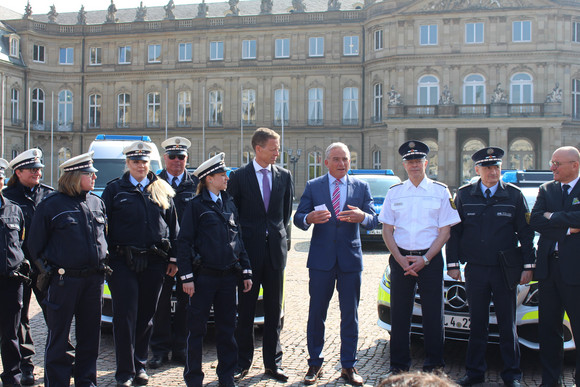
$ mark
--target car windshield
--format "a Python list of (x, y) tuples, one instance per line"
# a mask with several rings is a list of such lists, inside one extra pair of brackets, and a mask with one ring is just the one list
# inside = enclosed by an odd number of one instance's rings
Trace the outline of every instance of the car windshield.
[(521, 189), (527, 202), (529, 210), (531, 211), (535, 203), (538, 193), (539, 187), (523, 187)]
[[(98, 170), (97, 175), (97, 179), (95, 183), (95, 190), (103, 190), (107, 183), (112, 180), (118, 177), (122, 176), (125, 169), (125, 159), (94, 159), (94, 167)], [(150, 171), (156, 171), (161, 168), (160, 163), (156, 160), (151, 160)]]
[(379, 197), (383, 201), (386, 196), (387, 192), (392, 185), (398, 183), (398, 180), (389, 178), (381, 177), (364, 177), (363, 179), (369, 184), (372, 197), (376, 202)]

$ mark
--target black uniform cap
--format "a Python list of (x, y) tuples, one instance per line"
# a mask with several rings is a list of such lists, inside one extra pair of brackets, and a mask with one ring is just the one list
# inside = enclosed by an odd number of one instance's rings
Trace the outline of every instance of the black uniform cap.
[(416, 140), (410, 140), (401, 145), (398, 151), (401, 156), (402, 156), (403, 160), (409, 160), (425, 158), (428, 154), (430, 150), (428, 146), (424, 143)]
[(487, 147), (482, 149), (481, 149), (474, 153), (471, 158), (475, 163), (476, 166), (486, 166), (501, 165), (502, 161), (502, 157), (504, 156), (504, 150), (498, 147)]

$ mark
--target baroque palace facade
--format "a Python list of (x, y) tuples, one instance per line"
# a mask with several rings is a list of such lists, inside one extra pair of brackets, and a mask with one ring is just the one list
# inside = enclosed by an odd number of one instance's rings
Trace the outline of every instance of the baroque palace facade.
[(475, 174), (469, 155), (485, 145), (505, 148), (504, 169), (547, 169), (552, 152), (561, 145), (580, 146), (580, 2), (568, 0), (393, 0), (378, 1), (322, 0), (231, 0), (227, 3), (173, 5), (117, 10), (112, 0), (107, 10), (59, 14), (53, 6), (46, 14), (34, 14), (29, 6), (22, 15), (0, 7), (0, 75), (2, 79), (2, 153), (8, 160), (30, 146), (44, 150), (45, 180), (56, 184), (57, 165), (67, 158), (85, 151), (97, 134), (149, 135), (159, 146), (166, 136), (180, 135), (191, 139), (190, 165), (194, 167), (216, 152), (225, 152), (228, 166), (236, 167), (252, 158), (250, 136), (255, 128), (267, 125), (283, 135), (283, 163), (295, 174), (297, 197), (302, 193), (306, 180), (324, 174), (324, 148), (333, 141), (344, 141), (352, 151), (353, 168), (391, 168), (402, 178), (406, 177), (396, 149), (408, 139), (419, 139), (431, 146), (429, 176), (456, 188)]

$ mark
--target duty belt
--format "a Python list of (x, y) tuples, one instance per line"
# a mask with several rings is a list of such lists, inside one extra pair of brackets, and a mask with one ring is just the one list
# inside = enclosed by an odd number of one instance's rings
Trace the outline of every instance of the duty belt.
[(105, 273), (105, 269), (99, 268), (77, 269), (69, 269), (59, 268), (55, 270), (55, 273), (62, 276), (77, 277), (88, 277), (95, 274), (101, 274)]
[(402, 255), (407, 256), (421, 256), (425, 255), (428, 251), (430, 249), (418, 250), (408, 250), (398, 247), (398, 248)]

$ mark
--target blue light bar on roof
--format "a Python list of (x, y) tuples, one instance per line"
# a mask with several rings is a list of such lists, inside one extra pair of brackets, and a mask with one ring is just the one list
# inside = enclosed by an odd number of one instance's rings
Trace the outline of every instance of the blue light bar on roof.
[(371, 175), (394, 175), (394, 174), (393, 170), (389, 169), (350, 169), (347, 174), (354, 175), (360, 174)]
[(145, 135), (145, 136), (123, 135), (110, 135), (100, 134), (96, 136), (95, 140), (100, 141), (105, 140), (126, 141), (142, 141), (151, 142), (151, 140), (149, 136)]

